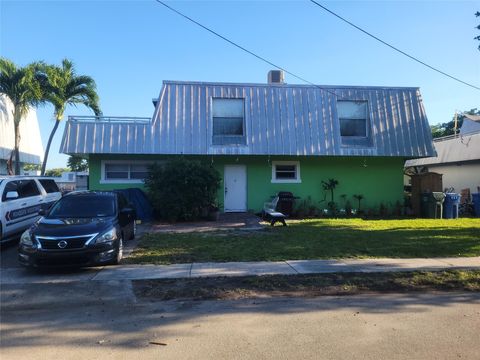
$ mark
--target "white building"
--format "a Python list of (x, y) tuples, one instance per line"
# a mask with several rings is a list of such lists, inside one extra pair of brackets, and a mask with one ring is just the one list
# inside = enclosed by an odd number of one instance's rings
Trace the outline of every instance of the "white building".
[(455, 136), (450, 136), (434, 139), (434, 146), (438, 156), (420, 159), (410, 160), (406, 162), (405, 167), (416, 167), (420, 171), (427, 171), (442, 174), (443, 188), (446, 189), (453, 188), (455, 192), (459, 193), (468, 188), (470, 194), (480, 192), (480, 117), (469, 115), (465, 119), (459, 134)]
[[(34, 109), (30, 109), (26, 117), (21, 120), (19, 128), (21, 137), (19, 146), (20, 154), (20, 166), (22, 173), (24, 164), (30, 164), (41, 165), (44, 153), (36, 112)], [(13, 103), (5, 96), (0, 94), (0, 175), (7, 175), (7, 162), (10, 158), (11, 153), (14, 147), (14, 133), (13, 110)]]
[(65, 192), (79, 190), (88, 190), (88, 180), (89, 172), (65, 172), (61, 174), (61, 177), (49, 177), (56, 182), (62, 192)]

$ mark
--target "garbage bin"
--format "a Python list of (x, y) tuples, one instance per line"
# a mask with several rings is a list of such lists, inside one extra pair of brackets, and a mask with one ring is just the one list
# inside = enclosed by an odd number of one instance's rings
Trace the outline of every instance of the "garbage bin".
[(421, 196), (421, 202), (420, 200), (421, 207), (420, 211), (421, 217), (428, 218), (432, 217), (431, 216), (430, 202), (429, 201), (430, 197), (429, 194), (431, 193), (422, 193)]
[(293, 211), (293, 207), (295, 199), (293, 193), (284, 191), (277, 194), (279, 198), (278, 205), (277, 209), (282, 213), (285, 215), (289, 216), (291, 215)]
[(474, 212), (476, 217), (480, 217), (480, 193), (472, 193), (472, 198), (474, 206)]
[(422, 217), (429, 218), (438, 218), (436, 217), (442, 218), (443, 207), (443, 203), (446, 195), (442, 192), (430, 192), (428, 193), (422, 193), (421, 200), (421, 213)]
[(446, 193), (445, 195), (445, 199), (443, 209), (443, 217), (447, 219), (457, 219), (458, 217), (459, 208), (460, 200), (460, 194), (454, 193)]

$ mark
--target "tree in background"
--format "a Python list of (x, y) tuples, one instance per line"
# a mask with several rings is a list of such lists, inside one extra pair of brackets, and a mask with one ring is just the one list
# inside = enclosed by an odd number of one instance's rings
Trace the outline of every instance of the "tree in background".
[(54, 106), (54, 112), (55, 124), (50, 134), (46, 148), (42, 167), (41, 174), (45, 174), (46, 166), (51, 143), (61, 121), (63, 119), (65, 110), (68, 105), (84, 105), (92, 110), (96, 116), (101, 114), (98, 95), (96, 91), (96, 86), (95, 82), (91, 77), (83, 75), (77, 75), (75, 71), (74, 65), (69, 59), (63, 59), (61, 66), (50, 65), (45, 67), (46, 80), (45, 87), (45, 99)]
[(20, 162), (19, 147), (21, 136), (19, 129), (20, 122), (27, 114), (30, 107), (36, 106), (42, 102), (43, 96), (42, 87), (38, 78), (40, 63), (33, 63), (23, 67), (18, 67), (11, 61), (5, 58), (0, 58), (0, 94), (3, 94), (10, 99), (14, 107), (13, 113), (14, 129), (14, 171), (15, 174), (20, 174)]
[[(434, 125), (431, 125), (432, 138), (437, 138), (452, 135), (454, 135), (455, 127), (455, 115), (451, 121)], [(480, 111), (476, 108), (457, 114), (457, 131), (462, 126), (464, 118), (465, 118), (465, 114), (474, 115), (480, 115)]]
[(80, 156), (76, 155), (71, 155), (67, 161), (67, 165), (71, 170), (75, 172), (79, 172), (88, 171), (88, 160)]
[(39, 171), (41, 169), (41, 165), (35, 164), (25, 164), (23, 168), (25, 172), (26, 171)]
[(71, 171), (67, 168), (54, 168), (46, 171), (44, 175), (46, 176), (53, 177), (61, 177), (62, 173)]

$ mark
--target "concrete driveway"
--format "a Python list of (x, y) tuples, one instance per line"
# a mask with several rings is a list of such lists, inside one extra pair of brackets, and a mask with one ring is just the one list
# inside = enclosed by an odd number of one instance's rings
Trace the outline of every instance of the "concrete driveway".
[[(104, 267), (99, 267), (65, 270), (67, 269), (53, 269), (46, 271), (34, 271), (26, 269), (20, 265), (17, 259), (17, 254), (18, 240), (2, 245), (0, 249), (0, 283), (46, 282), (63, 282), (89, 280), (99, 273)], [(124, 258), (128, 257), (138, 244), (140, 237), (150, 229), (150, 224), (142, 224), (137, 226), (137, 236), (135, 240), (124, 241)]]
[[(97, 267), (74, 269), (66, 269), (32, 270), (27, 269), (20, 265), (17, 259), (17, 250), (18, 242), (11, 242), (2, 246), (0, 250), (0, 284), (17, 284), (26, 283), (69, 282), (91, 280), (105, 268), (103, 267)], [(138, 244), (138, 239), (124, 242), (124, 256), (127, 257)]]

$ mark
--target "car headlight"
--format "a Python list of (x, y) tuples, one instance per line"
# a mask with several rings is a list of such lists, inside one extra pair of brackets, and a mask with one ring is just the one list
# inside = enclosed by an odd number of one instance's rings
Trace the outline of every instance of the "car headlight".
[(33, 243), (31, 233), (29, 229), (28, 229), (21, 235), (20, 242), (21, 245), (32, 246), (33, 246)]
[(95, 243), (99, 244), (100, 243), (104, 243), (111, 242), (117, 239), (117, 233), (115, 228), (113, 228), (105, 232), (101, 235), (95, 240)]

